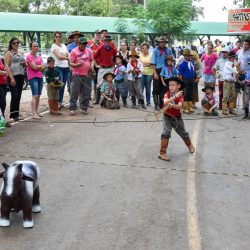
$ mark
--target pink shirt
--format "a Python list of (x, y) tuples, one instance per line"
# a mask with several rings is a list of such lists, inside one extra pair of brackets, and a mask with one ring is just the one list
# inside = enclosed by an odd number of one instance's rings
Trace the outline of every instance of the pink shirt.
[(74, 63), (84, 62), (83, 63), (83, 65), (79, 67), (73, 68), (72, 66), (73, 71), (72, 72), (73, 75), (78, 75), (87, 76), (91, 67), (91, 62), (93, 59), (92, 51), (88, 48), (84, 48), (86, 49), (83, 51), (80, 50), (79, 47), (75, 47), (77, 48), (73, 49), (70, 55), (70, 61)]
[(201, 58), (201, 61), (204, 61), (205, 67), (204, 65), (203, 72), (205, 74), (213, 74), (212, 69), (216, 62), (217, 58), (217, 54), (213, 52), (211, 55), (203, 54)]
[(30, 52), (26, 58), (27, 68), (27, 74), (28, 80), (30, 80), (36, 77), (39, 78), (43, 78), (42, 72), (39, 70), (33, 70), (30, 65), (30, 62), (34, 62), (36, 66), (37, 65), (42, 65), (43, 63), (43, 61), (40, 55), (35, 56), (32, 54)]

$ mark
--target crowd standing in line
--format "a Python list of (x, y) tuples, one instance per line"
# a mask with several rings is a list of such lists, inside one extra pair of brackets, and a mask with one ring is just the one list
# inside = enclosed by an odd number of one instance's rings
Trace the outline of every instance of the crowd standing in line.
[[(63, 104), (64, 89), (67, 84), (70, 96), (69, 105), (70, 115), (75, 115), (78, 107), (77, 102), (79, 101), (81, 113), (87, 116), (89, 107), (91, 107), (90, 100), (94, 98), (94, 104), (100, 104), (104, 107), (113, 108), (118, 108), (121, 99), (125, 108), (130, 107), (128, 100), (132, 100), (132, 108), (136, 108), (138, 103), (143, 110), (151, 106), (151, 94), (154, 104), (154, 108), (157, 112), (164, 107), (164, 96), (169, 90), (169, 79), (176, 77), (182, 81), (185, 86), (183, 90), (183, 100), (182, 104), (183, 112), (187, 114), (194, 113), (195, 103), (199, 101), (198, 86), (201, 77), (204, 83), (204, 95), (201, 102), (205, 115), (218, 115), (218, 110), (222, 110), (222, 115), (236, 114), (235, 110), (238, 92), (243, 91), (243, 104), (245, 113), (244, 118), (248, 118), (249, 112), (250, 43), (248, 39), (244, 40), (241, 47), (241, 41), (237, 41), (234, 48), (229, 42), (226, 47), (222, 42), (217, 39), (214, 44), (209, 40), (205, 46), (202, 41), (199, 47), (192, 46), (188, 48), (178, 47), (169, 48), (168, 41), (165, 36), (160, 36), (157, 40), (157, 45), (152, 51), (148, 42), (143, 42), (139, 47), (136, 40), (129, 41), (121, 40), (117, 50), (112, 37), (107, 30), (96, 30), (93, 35), (93, 39), (87, 40), (82, 32), (76, 31), (66, 34), (66, 45), (62, 41), (62, 32), (54, 32), (54, 42), (51, 48), (52, 58), (49, 57), (47, 71), (43, 73), (46, 69), (41, 57), (38, 53), (38, 42), (30, 42), (30, 52), (25, 59), (19, 50), (20, 40), (14, 36), (9, 42), (8, 50), (5, 55), (5, 66), (0, 63), (0, 100), (1, 112), (5, 114), (7, 83), (9, 86), (11, 94), (10, 113), (9, 117), (11, 122), (22, 119), (19, 113), (24, 75), (26, 70), (32, 93), (31, 111), (34, 119), (41, 119), (43, 115), (39, 114), (39, 101), (43, 86), (43, 74), (46, 76), (50, 114), (60, 114), (59, 109), (65, 108)], [(218, 79), (218, 94), (216, 90), (216, 79)], [(94, 86), (92, 95), (92, 82)]]

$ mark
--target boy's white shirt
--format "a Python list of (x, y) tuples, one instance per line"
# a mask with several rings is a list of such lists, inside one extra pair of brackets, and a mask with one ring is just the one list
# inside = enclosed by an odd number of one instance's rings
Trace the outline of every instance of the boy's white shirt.
[[(235, 62), (227, 61), (225, 64), (223, 71), (223, 79), (229, 81), (236, 81), (236, 75), (237, 73), (236, 64)], [(233, 66), (234, 63), (234, 68)]]
[[(127, 65), (127, 70), (128, 76), (128, 80), (134, 81), (135, 80), (132, 74), (133, 73), (128, 73), (130, 70), (133, 70), (133, 68), (130, 63), (130, 61)], [(137, 67), (139, 68), (140, 72), (138, 75), (138, 77), (141, 77), (142, 76), (143, 68), (144, 68), (142, 63), (138, 60), (137, 61)]]

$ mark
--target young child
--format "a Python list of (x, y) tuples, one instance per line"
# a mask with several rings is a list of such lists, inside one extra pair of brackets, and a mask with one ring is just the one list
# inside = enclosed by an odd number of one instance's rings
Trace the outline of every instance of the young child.
[(101, 89), (100, 91), (103, 98), (103, 99), (100, 105), (109, 109), (119, 109), (120, 107), (118, 102), (116, 99), (116, 86), (113, 80), (115, 77), (115, 75), (111, 72), (107, 72), (103, 77), (104, 81), (101, 87)]
[(62, 113), (58, 112), (59, 108), (58, 102), (59, 98), (59, 91), (61, 86), (62, 88), (63, 84), (63, 83), (59, 81), (59, 72), (54, 68), (55, 61), (53, 57), (48, 57), (47, 59), (47, 63), (48, 67), (46, 71), (45, 72), (45, 76), (47, 84), (47, 89), (48, 101), (50, 112), (50, 114), (59, 115)]
[(144, 103), (144, 97), (142, 92), (141, 83), (141, 78), (143, 69), (143, 65), (140, 61), (136, 60), (140, 57), (139, 56), (137, 53), (138, 52), (131, 52), (131, 54), (129, 56), (130, 60), (127, 66), (128, 80), (128, 85), (130, 94), (132, 98), (132, 108), (136, 108), (136, 96), (139, 104), (141, 104), (143, 109), (147, 109)]
[(211, 115), (218, 116), (219, 98), (218, 94), (216, 93), (214, 93), (214, 87), (207, 85), (201, 90), (204, 92), (205, 92), (203, 99), (201, 100), (201, 104), (203, 108), (205, 116), (206, 115)]
[(178, 72), (175, 66), (173, 66), (174, 59), (173, 58), (171, 55), (167, 55), (165, 59), (166, 64), (167, 65), (163, 67), (161, 73), (160, 72), (161, 81), (164, 87), (162, 89), (160, 94), (160, 98), (163, 99), (164, 95), (169, 89), (169, 84), (168, 82), (169, 78), (173, 77), (177, 77), (178, 76)]
[[(243, 118), (244, 119), (248, 119), (249, 117), (249, 109), (250, 93), (250, 70), (248, 70), (245, 77), (244, 94), (243, 92), (244, 96), (244, 106), (245, 114)], [(250, 61), (249, 60), (248, 65), (250, 65)]]
[(185, 129), (184, 122), (181, 116), (180, 110), (182, 106), (183, 102), (183, 98), (182, 93), (183, 92), (179, 90), (183, 87), (183, 82), (178, 78), (174, 77), (169, 79), (169, 89), (164, 96), (164, 106), (168, 106), (168, 107), (164, 114), (163, 123), (163, 132), (161, 136), (161, 140), (160, 155), (158, 156), (161, 160), (168, 161), (170, 160), (166, 153), (170, 137), (171, 137), (171, 131), (173, 127), (180, 137), (181, 137), (188, 148), (190, 153), (194, 153), (195, 149), (191, 141), (188, 133)]
[(191, 58), (191, 51), (188, 49), (187, 49), (183, 51), (184, 60), (179, 66), (179, 72), (181, 80), (183, 80), (183, 81), (185, 85), (184, 99), (183, 106), (183, 112), (188, 114), (194, 112), (193, 107), (192, 101), (193, 95), (193, 88), (195, 77), (195, 69), (194, 62)]
[[(236, 113), (234, 109), (235, 105), (235, 88), (236, 76), (237, 70), (235, 66), (235, 60), (236, 54), (232, 51), (230, 51), (228, 56), (228, 60), (225, 64), (223, 70), (223, 77), (224, 81), (223, 88), (222, 109), (222, 114), (224, 115), (228, 115), (228, 107), (229, 109), (229, 113), (235, 115), (236, 115)], [(229, 107), (228, 105), (229, 102)]]
[(114, 70), (115, 78), (116, 90), (117, 88), (116, 95), (117, 101), (119, 102), (120, 95), (121, 95), (123, 103), (123, 106), (127, 108), (127, 101), (128, 89), (127, 82), (125, 77), (126, 73), (126, 67), (122, 64), (123, 58), (121, 55), (118, 55), (114, 57), (114, 58), (116, 65)]

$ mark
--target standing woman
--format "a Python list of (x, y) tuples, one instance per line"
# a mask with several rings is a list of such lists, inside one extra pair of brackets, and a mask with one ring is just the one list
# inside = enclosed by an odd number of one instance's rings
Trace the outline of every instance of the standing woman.
[(201, 62), (204, 62), (203, 69), (203, 78), (204, 86), (211, 86), (215, 88), (215, 83), (216, 79), (214, 75), (213, 76), (213, 71), (212, 69), (216, 62), (217, 58), (217, 54), (214, 52), (213, 51), (213, 44), (208, 44), (207, 47), (207, 52), (204, 54), (203, 54), (201, 58)]
[(122, 58), (122, 63), (126, 68), (129, 61), (129, 55), (128, 44), (126, 40), (122, 40), (120, 43), (120, 49), (117, 53), (117, 55), (122, 56), (123, 60)]
[[(1, 110), (0, 115), (1, 117), (1, 113), (4, 117), (6, 105), (6, 101), (7, 85), (7, 73), (1, 59), (0, 60), (0, 112)], [(10, 125), (7, 121), (5, 125), (9, 127)]]
[(27, 65), (27, 74), (29, 82), (31, 87), (32, 95), (32, 99), (31, 106), (33, 119), (39, 119), (43, 116), (42, 115), (38, 113), (38, 109), (40, 100), (40, 96), (42, 92), (43, 84), (43, 77), (42, 73), (45, 69), (45, 66), (43, 65), (43, 61), (41, 57), (37, 52), (38, 52), (38, 43), (34, 41), (33, 40), (30, 44), (30, 52), (27, 57), (26, 59)]
[(55, 61), (56, 70), (60, 73), (59, 74), (60, 80), (65, 84), (60, 88), (59, 95), (59, 102), (58, 100), (59, 105), (59, 109), (63, 107), (62, 103), (63, 103), (64, 92), (66, 84), (69, 79), (69, 72), (70, 74), (68, 59), (68, 52), (67, 48), (62, 42), (62, 37), (61, 33), (57, 31), (57, 32), (54, 33), (54, 43), (51, 48), (52, 55)]
[(20, 120), (21, 118), (19, 115), (20, 103), (24, 81), (24, 75), (25, 59), (18, 49), (19, 49), (19, 46), (20, 42), (18, 38), (14, 37), (9, 40), (8, 50), (5, 55), (5, 67), (8, 74), (8, 82), (11, 94), (10, 113), (10, 120), (11, 122)]
[(131, 52), (132, 54), (137, 53), (136, 49), (137, 45), (136, 41), (133, 40), (130, 42), (129, 53), (131, 56)]
[(141, 44), (142, 54), (140, 54), (140, 60), (142, 63), (144, 68), (142, 73), (141, 82), (142, 94), (144, 91), (144, 87), (146, 91), (146, 98), (147, 106), (150, 106), (151, 103), (150, 102), (151, 96), (150, 98), (151, 92), (151, 85), (153, 77), (153, 67), (151, 64), (152, 55), (153, 54), (149, 53), (149, 49), (150, 45), (146, 42), (145, 42)]

